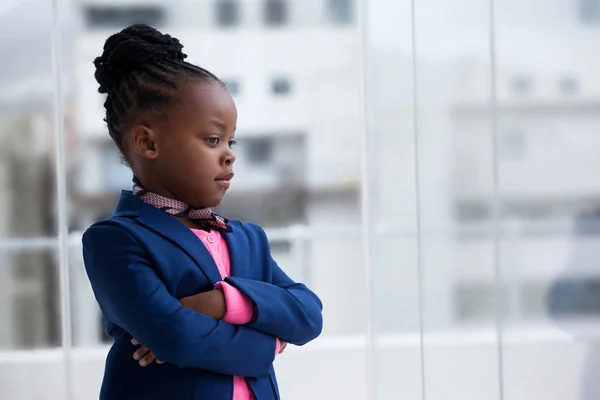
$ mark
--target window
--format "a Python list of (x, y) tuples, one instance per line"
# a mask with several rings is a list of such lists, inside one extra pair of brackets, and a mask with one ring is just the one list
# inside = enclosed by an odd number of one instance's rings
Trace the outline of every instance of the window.
[(216, 16), (217, 24), (224, 27), (233, 26), (239, 24), (240, 20), (240, 5), (238, 1), (234, 0), (219, 0), (216, 4)]
[(272, 81), (271, 90), (273, 94), (280, 95), (285, 95), (290, 93), (291, 91), (291, 83), (289, 79), (283, 78), (277, 78)]
[(328, 0), (328, 17), (331, 22), (338, 24), (347, 24), (353, 21), (353, 17), (352, 0)]
[[(600, 281), (596, 278), (565, 278), (555, 281), (550, 288), (540, 294), (540, 289), (536, 290), (537, 296), (527, 300), (531, 303), (526, 311), (529, 313), (541, 313), (540, 309), (546, 305), (541, 303), (545, 300), (548, 305), (548, 312), (555, 317), (573, 317), (577, 316), (592, 317), (598, 317), (600, 314)], [(531, 287), (527, 287), (524, 293), (527, 294)]]
[(137, 23), (141, 23), (155, 26), (159, 26), (164, 24), (166, 20), (166, 13), (165, 9), (159, 6), (131, 6), (127, 7), (115, 6), (88, 6), (85, 10), (85, 18), (87, 25), (91, 28), (99, 29), (106, 28), (122, 27)]
[(581, 19), (585, 22), (600, 22), (600, 0), (580, 0), (580, 15)]
[(457, 201), (454, 205), (454, 214), (457, 222), (463, 223), (467, 223), (475, 221), (478, 221), (489, 218), (490, 212), (489, 205), (484, 203), (473, 201)]
[(265, 20), (266, 25), (272, 26), (276, 26), (283, 25), (287, 22), (288, 18), (288, 3), (284, 0), (266, 0), (264, 12)]
[(531, 92), (532, 86), (532, 80), (530, 76), (526, 75), (518, 75), (513, 78), (511, 82), (512, 89), (515, 94), (523, 95)]
[(577, 92), (578, 86), (578, 82), (576, 78), (572, 76), (565, 76), (560, 79), (559, 84), (560, 90), (563, 95), (569, 95), (573, 94)]
[(246, 151), (248, 162), (254, 165), (259, 165), (263, 166), (270, 163), (272, 159), (273, 151), (273, 139), (266, 137), (261, 138), (256, 138), (245, 141), (246, 147)]
[(225, 84), (228, 92), (233, 96), (238, 94), (239, 92), (239, 84), (237, 81), (233, 80), (228, 80), (224, 81)]

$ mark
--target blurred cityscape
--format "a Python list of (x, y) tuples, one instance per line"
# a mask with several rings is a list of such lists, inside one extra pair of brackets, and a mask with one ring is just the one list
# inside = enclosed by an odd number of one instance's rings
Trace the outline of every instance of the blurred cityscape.
[[(97, 398), (108, 339), (82, 264), (79, 236), (90, 224), (111, 214), (121, 189), (130, 189), (132, 173), (122, 164), (104, 123), (103, 97), (97, 93), (93, 62), (109, 35), (132, 23), (147, 23), (182, 40), (189, 61), (210, 70), (226, 82), (239, 110), (236, 176), (232, 189), (218, 211), (230, 218), (260, 223), (269, 234), (275, 259), (294, 278), (305, 282), (323, 298), (326, 327), (321, 339), (279, 361), (283, 398), (418, 399), (491, 399), (510, 399), (598, 399), (600, 386), (588, 373), (600, 367), (600, 350), (595, 348), (600, 312), (600, 140), (600, 0), (436, 0), (387, 0), (369, 0), (363, 9), (357, 0), (6, 0), (0, 7), (0, 87), (0, 399), (67, 399), (61, 382), (61, 296), (69, 296), (72, 330), (74, 375), (76, 400)], [(61, 291), (57, 231), (68, 223), (70, 292)], [(66, 177), (68, 222), (57, 217), (56, 174)], [(65, 157), (58, 162), (55, 149), (57, 126), (64, 126)], [(365, 333), (375, 341), (372, 366), (365, 365)], [(376, 378), (372, 386), (362, 380), (370, 372)], [(395, 367), (407, 378), (399, 383)], [(39, 385), (27, 384), (34, 375)]]

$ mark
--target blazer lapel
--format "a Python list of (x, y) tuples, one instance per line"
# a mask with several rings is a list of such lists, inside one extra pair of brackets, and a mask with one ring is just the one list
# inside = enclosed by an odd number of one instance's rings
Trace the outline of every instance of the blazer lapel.
[(117, 211), (114, 215), (129, 216), (135, 216), (137, 213), (137, 221), (149, 229), (177, 246), (189, 256), (197, 265), (213, 286), (222, 279), (217, 267), (209, 251), (191, 230), (186, 226), (175, 218), (156, 208), (147, 204), (129, 192), (124, 192), (121, 197)]
[[(250, 278), (248, 264), (247, 256), (249, 253), (247, 238), (241, 231), (242, 228), (236, 224), (232, 224), (232, 231), (222, 234), (228, 246), (231, 271), (231, 276), (245, 278)], [(242, 256), (246, 254), (246, 258)]]

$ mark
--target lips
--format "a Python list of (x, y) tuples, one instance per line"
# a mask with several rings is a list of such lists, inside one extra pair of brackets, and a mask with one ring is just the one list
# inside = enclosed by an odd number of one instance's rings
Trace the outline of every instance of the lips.
[(215, 182), (220, 185), (226, 189), (230, 188), (230, 182), (234, 175), (234, 173), (233, 172), (229, 172), (220, 176), (215, 179)]
[(229, 181), (234, 177), (234, 173), (230, 171), (222, 175), (217, 177), (215, 180), (218, 181)]

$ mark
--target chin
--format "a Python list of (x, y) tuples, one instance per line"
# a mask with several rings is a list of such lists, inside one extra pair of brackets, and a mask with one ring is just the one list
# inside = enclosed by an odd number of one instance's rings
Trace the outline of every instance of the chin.
[(206, 207), (211, 208), (217, 207), (218, 206), (222, 203), (224, 196), (219, 196), (214, 198), (210, 201), (206, 203)]
[(212, 208), (216, 207), (221, 204), (224, 197), (224, 193), (212, 193), (212, 195), (206, 193), (202, 193), (195, 196), (191, 197), (189, 201), (186, 202), (190, 207), (195, 208)]

